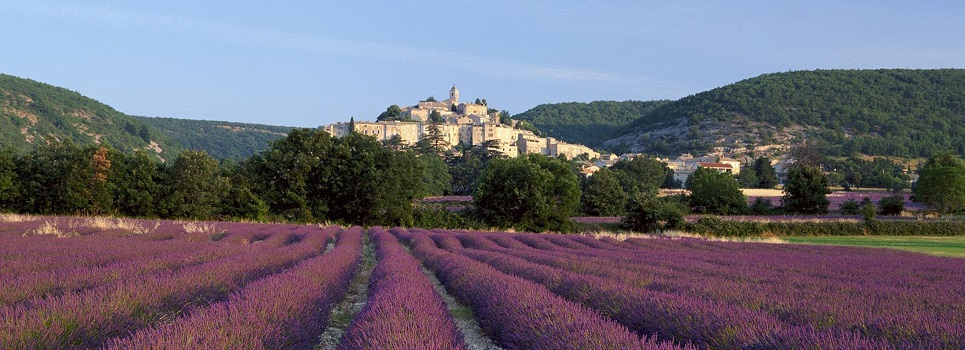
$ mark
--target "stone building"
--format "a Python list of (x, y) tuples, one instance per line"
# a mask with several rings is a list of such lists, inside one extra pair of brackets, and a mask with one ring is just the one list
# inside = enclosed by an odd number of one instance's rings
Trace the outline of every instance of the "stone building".
[[(430, 114), (435, 112), (444, 118), (438, 125), (448, 148), (461, 144), (479, 146), (489, 142), (494, 143), (495, 149), (501, 153), (513, 158), (521, 154), (541, 154), (553, 157), (564, 156), (571, 159), (587, 153), (592, 158), (600, 157), (598, 153), (586, 146), (562, 142), (552, 138), (540, 137), (527, 130), (521, 130), (498, 122), (498, 116), (488, 113), (488, 106), (474, 103), (459, 103), (459, 91), (454, 85), (449, 93), (449, 98), (442, 101), (421, 101), (415, 106), (403, 108), (403, 115), (408, 116), (415, 121), (354, 122), (355, 131), (363, 135), (372, 136), (384, 142), (398, 135), (404, 145), (415, 145), (426, 133)], [(349, 127), (350, 123), (340, 122), (321, 127), (321, 129), (336, 137), (342, 137), (350, 133)]]

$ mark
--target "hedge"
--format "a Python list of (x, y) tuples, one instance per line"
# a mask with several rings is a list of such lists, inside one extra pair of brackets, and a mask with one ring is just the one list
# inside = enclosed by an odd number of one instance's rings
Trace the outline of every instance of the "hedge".
[(965, 222), (957, 221), (890, 221), (874, 220), (867, 222), (766, 222), (732, 221), (714, 217), (700, 219), (695, 223), (686, 225), (684, 229), (689, 232), (710, 236), (727, 237), (793, 236), (852, 236), (863, 235), (886, 236), (965, 236)]

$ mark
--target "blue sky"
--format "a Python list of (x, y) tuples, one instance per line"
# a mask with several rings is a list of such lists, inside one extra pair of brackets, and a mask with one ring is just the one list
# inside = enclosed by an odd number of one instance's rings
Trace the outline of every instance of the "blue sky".
[(411, 2), (253, 1), (0, 1), (0, 72), (66, 87), (134, 115), (234, 121), (309, 127), (350, 119), (372, 120), (390, 104), (410, 105), (431, 95), (444, 98), (453, 83), (459, 87), (462, 99), (486, 98), (491, 106), (518, 114), (539, 104), (574, 101), (675, 99), (763, 74), (791, 70), (897, 68), (965, 68), (965, 1), (823, 1), (721, 2), (566, 1)]

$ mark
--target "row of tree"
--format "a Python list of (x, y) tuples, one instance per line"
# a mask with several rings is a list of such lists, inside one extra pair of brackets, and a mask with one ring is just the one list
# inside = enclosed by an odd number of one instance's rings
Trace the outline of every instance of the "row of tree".
[[(299, 222), (331, 221), (365, 225), (413, 225), (421, 215), (412, 202), (429, 195), (473, 194), (472, 210), (461, 215), (484, 226), (540, 231), (572, 229), (571, 215), (626, 216), (628, 224), (642, 230), (654, 222), (675, 226), (687, 212), (726, 215), (769, 212), (773, 204), (759, 201), (749, 207), (737, 177), (706, 168), (697, 169), (685, 182), (690, 195), (656, 198), (660, 187), (678, 187), (669, 168), (650, 156), (621, 161), (588, 177), (580, 178), (577, 162), (533, 154), (510, 159), (493, 151), (492, 145), (460, 146), (445, 151), (429, 140), (410, 147), (390, 142), (381, 143), (368, 136), (353, 134), (337, 139), (322, 131), (298, 128), (258, 154), (240, 162), (219, 162), (204, 152), (186, 151), (164, 164), (145, 152), (126, 154), (101, 146), (80, 147), (71, 143), (55, 143), (24, 153), (0, 150), (0, 211), (42, 214), (116, 215), (155, 218), (281, 220)], [(926, 161), (914, 192), (917, 199), (944, 214), (960, 211), (965, 207), (965, 162), (952, 154), (939, 154)], [(826, 214), (829, 179), (821, 168), (804, 161), (789, 170), (780, 207), (785, 213)], [(762, 158), (744, 171), (758, 171), (768, 179), (769, 160)]]
[(355, 134), (336, 139), (323, 132), (306, 129), (296, 129), (261, 153), (237, 163), (220, 163), (204, 152), (186, 151), (165, 164), (143, 152), (126, 154), (104, 147), (80, 147), (70, 143), (56, 143), (21, 154), (8, 150), (0, 152), (0, 210), (41, 214), (117, 215), (156, 218), (282, 220), (302, 222), (331, 221), (367, 225), (404, 225), (412, 223), (412, 200), (429, 195), (441, 195), (449, 190), (450, 180), (444, 161), (436, 155), (388, 149), (373, 138)]

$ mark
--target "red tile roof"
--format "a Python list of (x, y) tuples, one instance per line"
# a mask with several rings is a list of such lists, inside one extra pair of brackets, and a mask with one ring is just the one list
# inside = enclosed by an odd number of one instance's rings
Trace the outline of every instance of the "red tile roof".
[(730, 164), (721, 163), (705, 162), (701, 162), (697, 164), (701, 167), (709, 168), (726, 169), (733, 169), (732, 165)]

